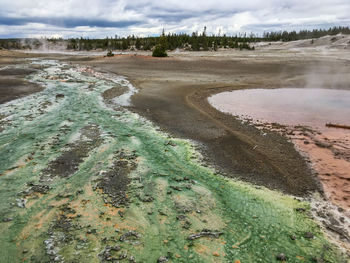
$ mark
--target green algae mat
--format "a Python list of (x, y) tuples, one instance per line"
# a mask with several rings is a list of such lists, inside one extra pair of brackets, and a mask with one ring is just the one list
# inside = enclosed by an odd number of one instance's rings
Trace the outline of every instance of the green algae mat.
[[(310, 217), (308, 204), (270, 190), (225, 178), (211, 169), (202, 165), (194, 142), (173, 138), (157, 129), (151, 122), (128, 110), (129, 98), (136, 91), (125, 78), (95, 72), (88, 68), (77, 67), (47, 60), (34, 60), (30, 62), (42, 69), (29, 76), (30, 80), (46, 87), (44, 91), (0, 106), (0, 262), (193, 262), (346, 262), (341, 253), (328, 241), (320, 228)], [(103, 100), (101, 95), (107, 90), (119, 88), (127, 92), (115, 99)]]

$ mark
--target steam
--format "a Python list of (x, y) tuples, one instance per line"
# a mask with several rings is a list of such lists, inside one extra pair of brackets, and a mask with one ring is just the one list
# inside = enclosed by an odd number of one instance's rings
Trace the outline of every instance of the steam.
[(62, 52), (66, 51), (66, 45), (67, 45), (66, 41), (59, 39), (54, 39), (50, 41), (47, 39), (42, 38), (38, 39), (37, 38), (33, 39), (21, 39), (20, 44), (21, 42), (21, 46), (32, 51), (44, 53)]
[[(51, 53), (69, 55), (80, 55), (99, 56), (103, 55), (107, 52), (105, 51), (101, 51), (97, 50), (93, 51), (77, 51), (67, 50), (67, 40), (61, 39), (31, 38), (33, 39), (21, 39), (20, 42), (22, 48), (26, 50), (26, 52), (33, 53)], [(123, 53), (125, 52), (120, 52)]]

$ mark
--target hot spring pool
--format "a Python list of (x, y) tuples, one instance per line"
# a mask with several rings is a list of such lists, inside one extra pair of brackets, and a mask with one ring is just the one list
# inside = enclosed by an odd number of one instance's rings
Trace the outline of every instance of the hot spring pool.
[(350, 125), (350, 91), (346, 90), (324, 89), (282, 88), (277, 89), (251, 89), (223, 92), (212, 96), (208, 99), (211, 105), (223, 112), (244, 117), (249, 117), (259, 121), (272, 122), (288, 125), (296, 125), (300, 124), (320, 128), (324, 127), (326, 123), (338, 123)]

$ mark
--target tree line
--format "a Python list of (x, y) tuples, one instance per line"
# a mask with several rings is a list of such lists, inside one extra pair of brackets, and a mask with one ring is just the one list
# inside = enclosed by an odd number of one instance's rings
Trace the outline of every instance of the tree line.
[(336, 35), (340, 33), (345, 34), (350, 34), (350, 28), (348, 27), (344, 27), (338, 26), (340, 27), (334, 27), (327, 29), (302, 30), (298, 32), (294, 31), (266, 32), (263, 35), (262, 40), (265, 41), (285, 41), (283, 42), (291, 41), (307, 39), (318, 38), (328, 35)]
[[(126, 37), (109, 37), (102, 39), (77, 38), (63, 39), (44, 39), (49, 47), (58, 45), (68, 50), (80, 51), (101, 50), (153, 50), (162, 41), (162, 47), (166, 50), (171, 50), (182, 49), (192, 51), (206, 51), (210, 50), (215, 51), (220, 48), (224, 48), (254, 50), (254, 43), (261, 41), (291, 41), (304, 39), (319, 38), (328, 35), (335, 35), (341, 33), (346, 34), (350, 34), (350, 27), (335, 27), (327, 29), (302, 30), (298, 32), (294, 31), (266, 32), (261, 36), (246, 33), (229, 36), (225, 34), (208, 35), (206, 31), (206, 26), (202, 32), (193, 32), (192, 34), (178, 33), (180, 34), (172, 33), (165, 34), (163, 30), (162, 35), (158, 36), (138, 37), (134, 35)], [(44, 41), (36, 39), (0, 39), (0, 48), (7, 49), (36, 49), (42, 47)]]
[(126, 37), (121, 37), (115, 36), (114, 38), (96, 39), (89, 39), (85, 38), (75, 39), (68, 39), (67, 49), (72, 50), (94, 50), (98, 49), (107, 50), (153, 50), (161, 41), (165, 49), (168, 50), (183, 49), (191, 51), (198, 51), (202, 50), (204, 51), (213, 50), (215, 51), (219, 48), (229, 48), (246, 49), (250, 50), (255, 48), (249, 44), (255, 42), (259, 39), (251, 36), (241, 36), (213, 35), (207, 36), (205, 27), (202, 33), (194, 32), (191, 35), (182, 33), (178, 34), (175, 33), (169, 34), (162, 33), (161, 36), (153, 37), (137, 37), (133, 35)]

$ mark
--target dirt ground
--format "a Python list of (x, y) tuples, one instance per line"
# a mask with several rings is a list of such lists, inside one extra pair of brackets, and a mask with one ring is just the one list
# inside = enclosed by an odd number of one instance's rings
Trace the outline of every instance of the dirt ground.
[(223, 91), (246, 88), (306, 87), (329, 88), (337, 88), (346, 89), (350, 80), (347, 73), (350, 69), (349, 61), (340, 55), (342, 51), (337, 51), (331, 56), (318, 56), (318, 50), (311, 50), (309, 55), (299, 51), (282, 51), (262, 49), (256, 52), (223, 51), (219, 52), (172, 53), (169, 58), (160, 59), (141, 55), (122, 55), (111, 58), (100, 58), (84, 63), (103, 71), (124, 75), (140, 90), (133, 98), (133, 110), (150, 119), (167, 131), (174, 135), (195, 140), (203, 145), (202, 152), (210, 163), (219, 168), (231, 176), (296, 195), (303, 195), (310, 191), (323, 190), (308, 165), (287, 139), (276, 133), (270, 133), (266, 136), (250, 125), (244, 125), (239, 121), (228, 115), (222, 113), (211, 107), (207, 101), (209, 95)]
[(288, 193), (302, 196), (314, 191), (323, 191), (315, 172), (311, 170), (310, 166), (286, 137), (274, 132), (269, 132), (264, 136), (259, 130), (213, 108), (207, 101), (208, 96), (222, 91), (251, 88), (305, 87), (349, 89), (350, 77), (350, 50), (302, 47), (289, 45), (288, 48), (275, 44), (271, 46), (264, 45), (252, 51), (186, 52), (171, 52), (168, 58), (151, 58), (147, 52), (132, 53), (120, 55), (110, 58), (100, 56), (96, 57), (84, 57), (52, 54), (45, 56), (86, 66), (90, 66), (99, 71), (119, 74), (127, 77), (139, 91), (132, 99), (132, 110), (148, 118), (172, 135), (195, 140), (202, 145), (201, 150), (206, 162), (216, 167), (227, 175)]
[[(33, 83), (28, 82), (25, 78), (27, 75), (35, 72), (35, 69), (16, 69), (15, 66), (20, 63), (24, 62), (24, 58), (30, 57), (30, 55), (20, 55), (15, 52), (4, 51), (0, 51), (0, 104), (18, 98), (43, 90), (43, 88)], [(28, 61), (24, 63), (29, 63)]]

